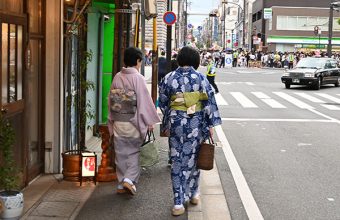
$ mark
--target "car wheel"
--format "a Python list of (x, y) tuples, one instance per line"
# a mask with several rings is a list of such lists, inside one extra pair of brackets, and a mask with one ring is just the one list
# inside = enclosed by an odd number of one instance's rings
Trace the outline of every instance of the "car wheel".
[(339, 87), (340, 85), (340, 77), (338, 77), (336, 84), (335, 82), (335, 87)]
[(290, 89), (290, 85), (291, 86), (289, 83), (285, 83), (285, 87), (286, 89)]
[(314, 86), (315, 91), (316, 90), (319, 90), (321, 87), (321, 77), (318, 77), (318, 79)]

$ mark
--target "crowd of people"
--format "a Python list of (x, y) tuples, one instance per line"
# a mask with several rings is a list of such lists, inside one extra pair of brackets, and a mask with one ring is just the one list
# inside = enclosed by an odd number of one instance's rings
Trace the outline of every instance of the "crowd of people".
[[(301, 58), (308, 57), (325, 57), (328, 55), (324, 52), (317, 51), (303, 52), (257, 52), (237, 50), (231, 51), (218, 50), (214, 51), (201, 51), (201, 65), (207, 66), (209, 58), (213, 59), (216, 68), (220, 68), (225, 67), (225, 60), (226, 54), (231, 54), (232, 58), (232, 67), (256, 67), (260, 68), (264, 67), (275, 68), (283, 68), (290, 69), (294, 67)], [(332, 58), (340, 60), (340, 54), (337, 53), (332, 54)]]

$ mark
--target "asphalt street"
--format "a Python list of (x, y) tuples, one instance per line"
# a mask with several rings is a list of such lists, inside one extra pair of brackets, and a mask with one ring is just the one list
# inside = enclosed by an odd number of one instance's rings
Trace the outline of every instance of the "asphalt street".
[(283, 70), (271, 69), (256, 69), (235, 68), (231, 69), (218, 69), (216, 80), (220, 93), (216, 95), (224, 125), (217, 129), (217, 135), (223, 147), (218, 149), (216, 155), (217, 164), (231, 214), (232, 219), (298, 219), (340, 219), (340, 168), (340, 134), (340, 89), (330, 85), (324, 86), (319, 90), (315, 90), (302, 86), (294, 86), (290, 89), (286, 89), (280, 80)]

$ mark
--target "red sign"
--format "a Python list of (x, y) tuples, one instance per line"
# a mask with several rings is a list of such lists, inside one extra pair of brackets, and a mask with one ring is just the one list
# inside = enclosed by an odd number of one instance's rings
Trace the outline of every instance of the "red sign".
[(163, 20), (167, 25), (173, 25), (176, 21), (176, 15), (175, 13), (171, 11), (168, 11), (164, 13)]

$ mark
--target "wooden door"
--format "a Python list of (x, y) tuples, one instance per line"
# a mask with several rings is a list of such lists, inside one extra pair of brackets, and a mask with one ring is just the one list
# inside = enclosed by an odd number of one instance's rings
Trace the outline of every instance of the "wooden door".
[(25, 137), (26, 139), (25, 128), (26, 125), (24, 112), (25, 108), (25, 98), (24, 94), (25, 82), (24, 77), (25, 79), (24, 55), (27, 29), (25, 16), (13, 16), (4, 14), (0, 14), (0, 27), (1, 25), (0, 34), (1, 38), (0, 45), (1, 50), (0, 61), (1, 59), (0, 68), (0, 83), (1, 87), (0, 94), (0, 105), (1, 111), (9, 120), (14, 128), (16, 135), (16, 141), (14, 147), (14, 154), (16, 163), (21, 172), (22, 185), (25, 185), (27, 174), (26, 166), (27, 162), (26, 158)]

